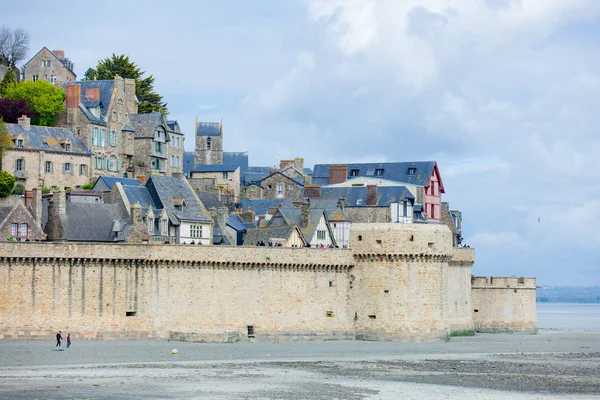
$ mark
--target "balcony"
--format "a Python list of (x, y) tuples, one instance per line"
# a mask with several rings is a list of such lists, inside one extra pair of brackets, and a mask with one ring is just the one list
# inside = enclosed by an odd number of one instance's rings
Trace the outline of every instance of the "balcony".
[(15, 170), (14, 173), (15, 178), (18, 179), (27, 179), (27, 171), (25, 170)]

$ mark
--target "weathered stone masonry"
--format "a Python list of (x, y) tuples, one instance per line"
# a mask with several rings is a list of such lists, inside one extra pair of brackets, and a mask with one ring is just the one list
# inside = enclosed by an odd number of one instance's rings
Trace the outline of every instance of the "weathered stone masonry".
[(442, 225), (391, 224), (355, 224), (351, 232), (353, 249), (326, 249), (168, 245), (53, 243), (0, 243), (0, 338), (49, 338), (57, 330), (67, 331), (82, 338), (119, 337), (152, 338), (203, 341), (229, 341), (244, 340), (251, 336), (265, 341), (295, 339), (435, 340), (446, 337), (452, 330), (473, 330), (473, 312), (470, 305), (472, 250), (451, 248), (451, 232)]

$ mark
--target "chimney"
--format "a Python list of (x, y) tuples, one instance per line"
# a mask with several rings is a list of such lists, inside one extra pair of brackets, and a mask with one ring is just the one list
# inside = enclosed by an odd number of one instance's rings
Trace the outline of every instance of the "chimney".
[(58, 58), (65, 58), (64, 50), (53, 50), (52, 53)]
[(30, 128), (30, 117), (29, 119), (26, 115), (22, 115), (19, 119), (18, 117), (18, 125), (22, 127), (25, 130), (29, 130)]
[(305, 200), (307, 201), (294, 201), (293, 204), (295, 207), (299, 207), (301, 210), (301, 217), (300, 228), (305, 228), (309, 225), (310, 219), (310, 200)]
[(32, 195), (31, 201), (32, 209), (32, 213), (34, 218), (38, 224), (42, 225), (42, 192), (40, 188), (35, 188), (31, 191)]
[(136, 93), (135, 88), (135, 79), (124, 79), (124, 89), (125, 93), (124, 100), (126, 106), (129, 114), (138, 114), (138, 106), (137, 99), (135, 93)]
[(81, 84), (68, 84), (66, 87), (66, 105), (67, 109), (74, 109), (78, 108), (80, 102), (81, 92)]
[(130, 212), (132, 224), (135, 225), (139, 223), (143, 224), (142, 209), (141, 205), (139, 203), (135, 203), (130, 206)]
[(367, 196), (366, 201), (368, 206), (376, 206), (378, 202), (378, 195), (377, 186), (375, 185), (367, 185)]
[(304, 197), (309, 198), (315, 198), (317, 199), (321, 197), (321, 187), (317, 185), (305, 185), (304, 188)]
[(53, 200), (55, 207), (54, 209), (57, 215), (65, 215), (66, 213), (66, 194), (64, 190), (60, 190), (58, 191), (54, 191), (53, 196)]
[(298, 171), (303, 172), (304, 166), (304, 158), (295, 158), (294, 162), (294, 166)]
[(348, 164), (331, 164), (329, 167), (329, 185), (346, 182), (348, 173)]
[(27, 207), (31, 206), (32, 202), (32, 195), (33, 197), (32, 191), (25, 191), (24, 196), (25, 203), (25, 207)]
[(89, 100), (100, 100), (100, 89), (98, 88), (87, 88), (85, 94), (86, 98)]
[(291, 165), (294, 165), (294, 160), (280, 160), (280, 170), (282, 170), (286, 168)]
[(144, 175), (137, 175), (136, 178), (137, 179), (143, 184), (145, 185), (146, 181), (146, 176)]

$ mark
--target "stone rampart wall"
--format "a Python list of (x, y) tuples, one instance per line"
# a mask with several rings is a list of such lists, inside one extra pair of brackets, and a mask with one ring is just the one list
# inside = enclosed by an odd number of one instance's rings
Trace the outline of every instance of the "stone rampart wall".
[(248, 337), (248, 326), (252, 326), (257, 340), (279, 340), (287, 338), (354, 338), (354, 330), (347, 309), (347, 268), (354, 263), (348, 250), (273, 249), (237, 248), (202, 248), (185, 246), (58, 244), (14, 244), (0, 245), (0, 337), (26, 338), (47, 337), (57, 330), (74, 334), (81, 338), (114, 337), (143, 337), (203, 341), (232, 341)]
[(536, 283), (535, 278), (521, 277), (472, 277), (471, 293), (473, 312), (473, 321), (476, 332), (537, 332), (536, 302)]

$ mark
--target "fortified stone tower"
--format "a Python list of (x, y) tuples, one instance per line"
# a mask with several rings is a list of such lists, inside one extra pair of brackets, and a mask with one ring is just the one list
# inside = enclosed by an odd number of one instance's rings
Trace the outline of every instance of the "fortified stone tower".
[(200, 122), (196, 121), (196, 134), (195, 153), (194, 166), (199, 165), (207, 165), (222, 164), (223, 160), (223, 122)]
[[(468, 296), (470, 271), (473, 261), (471, 253), (462, 258), (460, 264), (466, 267), (465, 273), (454, 282), (449, 270), (450, 263), (457, 249), (453, 249), (451, 232), (445, 225), (413, 224), (355, 224), (351, 228), (351, 240), (356, 266), (349, 269), (349, 304), (354, 317), (356, 339), (373, 340), (433, 340), (448, 337), (455, 325), (468, 329), (472, 324), (456, 324), (453, 320), (462, 315), (450, 315), (448, 304), (463, 301)], [(455, 293), (450, 289), (455, 285), (463, 288)]]

